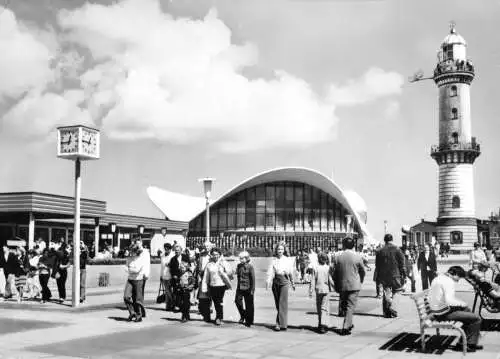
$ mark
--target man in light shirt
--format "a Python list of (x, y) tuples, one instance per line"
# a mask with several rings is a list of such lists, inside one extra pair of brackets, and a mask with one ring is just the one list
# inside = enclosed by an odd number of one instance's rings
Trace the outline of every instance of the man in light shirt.
[[(145, 291), (146, 281), (149, 279), (151, 268), (150, 262), (151, 264), (150, 254), (148, 249), (143, 247), (142, 238), (138, 237), (137, 239), (136, 237), (135, 243), (142, 258), (142, 263), (144, 264), (143, 271), (142, 293), (142, 297), (143, 299), (145, 295)], [(144, 306), (142, 304), (141, 308), (142, 312), (142, 317), (146, 317), (146, 314)]]
[(458, 321), (463, 323), (463, 328), (467, 337), (467, 352), (474, 352), (483, 348), (478, 342), (481, 325), (481, 318), (475, 314), (470, 310), (465, 302), (455, 297), (455, 285), (461, 278), (465, 278), (466, 274), (465, 270), (459, 266), (451, 266), (446, 273), (438, 275), (432, 282), (429, 290), (428, 297), (430, 307), (436, 320), (441, 321)]
[(472, 269), (479, 269), (481, 264), (486, 264), (487, 260), (486, 256), (484, 252), (480, 247), (479, 243), (475, 242), (474, 245), (474, 249), (470, 254), (470, 265)]
[(144, 262), (147, 257), (140, 252), (136, 243), (135, 242), (130, 251), (130, 257), (127, 258), (127, 265), (128, 277), (124, 292), (124, 301), (130, 314), (128, 320), (130, 321), (141, 322), (145, 312), (143, 302), (143, 285), (144, 279), (149, 263)]
[(171, 280), (172, 278), (169, 266), (171, 258), (173, 257), (172, 246), (170, 243), (164, 243), (164, 252), (161, 258), (161, 280), (165, 289), (165, 298), (166, 310), (169, 311), (173, 309), (174, 301), (173, 303), (172, 286)]

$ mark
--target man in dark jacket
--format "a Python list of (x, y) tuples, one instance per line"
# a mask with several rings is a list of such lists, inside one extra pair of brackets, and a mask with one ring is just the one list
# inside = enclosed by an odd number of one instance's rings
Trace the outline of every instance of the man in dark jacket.
[(422, 283), (422, 290), (428, 289), (432, 281), (437, 275), (437, 263), (435, 254), (431, 247), (429, 243), (426, 243), (424, 247), (424, 251), (420, 253), (417, 262), (417, 268), (421, 275)]
[(383, 289), (383, 313), (385, 318), (393, 318), (397, 317), (397, 312), (394, 308), (393, 303), (395, 295), (404, 288), (405, 268), (405, 261), (404, 256), (400, 249), (393, 244), (393, 238), (391, 234), (386, 234), (384, 237), (385, 246), (378, 251), (376, 257), (377, 278), (382, 285)]

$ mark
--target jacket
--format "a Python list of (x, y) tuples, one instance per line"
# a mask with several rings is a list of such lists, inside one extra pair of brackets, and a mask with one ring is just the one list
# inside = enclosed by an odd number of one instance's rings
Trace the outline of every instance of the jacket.
[(333, 278), (335, 285), (336, 292), (353, 291), (357, 291), (361, 290), (361, 284), (364, 280), (365, 275), (365, 271), (362, 256), (352, 250), (344, 250), (342, 253), (334, 258), (333, 271)]
[(434, 253), (435, 252), (431, 250), (429, 254), (429, 257), (427, 261), (425, 257), (425, 252), (421, 252), (417, 260), (417, 268), (419, 271), (426, 270), (427, 272), (427, 266), (431, 267), (430, 268), (430, 272), (437, 272), (437, 264), (436, 257)]
[(246, 264), (239, 263), (236, 270), (237, 278), (237, 289), (240, 290), (250, 291), (250, 293), (254, 293), (255, 289), (255, 271), (253, 267), (250, 263), (244, 263)]
[(388, 243), (377, 252), (376, 257), (377, 280), (383, 285), (392, 287), (394, 289), (399, 289), (403, 284), (403, 280), (406, 275), (404, 255), (398, 247), (391, 243)]

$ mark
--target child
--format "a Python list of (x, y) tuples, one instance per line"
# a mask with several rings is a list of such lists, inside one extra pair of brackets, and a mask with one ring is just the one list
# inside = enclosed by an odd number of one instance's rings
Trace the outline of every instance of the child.
[(312, 299), (313, 286), (316, 293), (316, 304), (318, 316), (318, 329), (319, 333), (323, 334), (327, 332), (329, 323), (329, 293), (333, 288), (333, 281), (328, 263), (328, 256), (324, 253), (320, 253), (318, 256), (318, 266), (314, 267), (311, 274), (311, 280), (309, 288), (309, 295)]
[(189, 264), (185, 262), (181, 262), (179, 268), (180, 274), (179, 281), (177, 289), (179, 298), (180, 298), (182, 318), (181, 317), (181, 322), (185, 322), (190, 320), (191, 292), (193, 291), (195, 283), (195, 279), (192, 273), (191, 268)]
[[(253, 267), (250, 263), (250, 257), (248, 252), (244, 251), (239, 254), (240, 262), (237, 267), (236, 271), (237, 277), (237, 286), (235, 298), (235, 303), (240, 315), (239, 324), (245, 324), (248, 328), (254, 323), (254, 302), (255, 280), (255, 271)], [(243, 299), (245, 303), (245, 310), (243, 307)]]

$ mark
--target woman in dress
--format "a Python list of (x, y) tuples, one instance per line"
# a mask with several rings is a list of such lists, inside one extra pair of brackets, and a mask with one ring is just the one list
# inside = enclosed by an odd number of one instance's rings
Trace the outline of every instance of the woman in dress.
[(286, 248), (284, 242), (277, 245), (275, 252), (275, 259), (274, 257), (268, 269), (267, 276), (266, 289), (272, 288), (275, 304), (277, 311), (275, 331), (285, 330), (287, 329), (288, 295), (288, 288), (291, 286), (294, 291), (295, 287), (293, 281), (293, 273), (294, 269), (292, 260), (287, 255)]
[(26, 254), (26, 250), (19, 246), (16, 250), (16, 262), (14, 276), (15, 274), (15, 286), (17, 290), (18, 294), (18, 302), (21, 302), (26, 284), (27, 278), (27, 274), (29, 270), (29, 263), (28, 258)]

